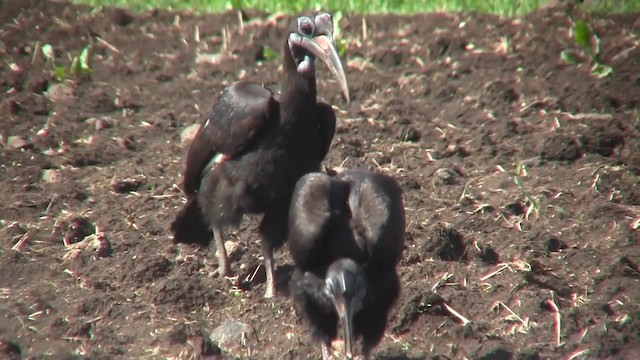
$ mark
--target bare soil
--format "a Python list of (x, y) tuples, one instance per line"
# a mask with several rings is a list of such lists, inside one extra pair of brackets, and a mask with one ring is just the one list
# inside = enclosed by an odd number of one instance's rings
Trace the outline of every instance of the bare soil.
[[(318, 68), (320, 94), (338, 108), (338, 129), (325, 164), (328, 169), (357, 166), (392, 173), (403, 186), (407, 210), (407, 242), (400, 268), (403, 292), (391, 314), (385, 338), (377, 349), (377, 359), (640, 359), (640, 147), (640, 25), (638, 14), (596, 17), (565, 8), (548, 8), (520, 18), (439, 13), (410, 16), (345, 16), (340, 23), (347, 50), (344, 58), (353, 102), (346, 103), (323, 65)], [(139, 13), (33, 0), (7, 0), (0, 5), (0, 122), (2, 137), (0, 211), (0, 359), (196, 358), (319, 359), (321, 348), (312, 343), (284, 291), (273, 300), (263, 299), (264, 283), (255, 217), (227, 236), (235, 245), (232, 268), (239, 277), (235, 282), (210, 275), (217, 266), (212, 252), (170, 242), (169, 225), (184, 198), (178, 186), (186, 149), (182, 131), (201, 120), (223, 87), (241, 78), (278, 87), (280, 54), (289, 18), (253, 12), (200, 15), (165, 11)], [(591, 74), (587, 57), (581, 66), (566, 64), (559, 55), (563, 49), (582, 54), (573, 41), (570, 17), (587, 19), (601, 40), (601, 62), (614, 67), (612, 75), (599, 79)], [(208, 339), (215, 328), (231, 318), (247, 325), (241, 339), (218, 345)], [(90, 44), (91, 73), (54, 78), (55, 65), (66, 67)], [(285, 248), (278, 252), (280, 288), (285, 288), (292, 264)], [(53, 46), (54, 62), (40, 51), (45, 43)], [(276, 50), (278, 57), (272, 59), (265, 47)], [(471, 321), (467, 325), (448, 308)]]

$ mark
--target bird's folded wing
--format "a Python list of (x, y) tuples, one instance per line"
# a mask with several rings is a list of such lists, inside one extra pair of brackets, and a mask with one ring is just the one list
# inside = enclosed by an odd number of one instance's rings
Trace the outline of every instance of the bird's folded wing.
[(203, 171), (214, 158), (232, 158), (238, 156), (256, 145), (260, 137), (268, 127), (277, 124), (279, 117), (279, 107), (270, 90), (256, 84), (248, 82), (237, 82), (223, 90), (217, 102), (205, 119), (203, 124), (194, 138), (187, 155), (184, 177), (183, 190), (188, 196), (196, 193), (200, 185)]

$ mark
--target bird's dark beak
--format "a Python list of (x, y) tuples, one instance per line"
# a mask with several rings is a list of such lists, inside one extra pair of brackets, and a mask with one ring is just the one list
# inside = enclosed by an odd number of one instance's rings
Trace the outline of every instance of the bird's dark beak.
[(347, 101), (350, 102), (350, 98), (347, 80), (343, 67), (336, 49), (331, 38), (326, 35), (320, 35), (313, 38), (298, 36), (297, 39), (298, 45), (304, 48), (316, 57), (326, 63), (330, 70), (337, 79), (340, 84), (341, 89)]
[(345, 302), (345, 299), (342, 297), (337, 297), (335, 300), (335, 304), (336, 308), (340, 321), (342, 325), (343, 333), (343, 337), (345, 345), (345, 352), (347, 359), (353, 359), (353, 346), (354, 342), (353, 329), (353, 312), (349, 304), (351, 302)]

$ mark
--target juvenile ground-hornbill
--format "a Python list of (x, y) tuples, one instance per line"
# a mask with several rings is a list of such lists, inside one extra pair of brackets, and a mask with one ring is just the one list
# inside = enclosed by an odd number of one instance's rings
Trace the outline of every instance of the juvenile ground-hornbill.
[(362, 354), (368, 359), (372, 350), (380, 341), (385, 331), (388, 312), (401, 290), (396, 268), (404, 248), (405, 215), (401, 189), (393, 178), (384, 174), (358, 170), (348, 170), (333, 177), (322, 173), (310, 173), (301, 178), (294, 189), (289, 221), (288, 246), (296, 268), (290, 282), (290, 288), (295, 304), (312, 330), (314, 338), (321, 342), (323, 359), (329, 359), (330, 342), (337, 337), (338, 323), (342, 325), (346, 356), (351, 357), (356, 336), (362, 337)]
[(171, 226), (174, 242), (209, 245), (213, 234), (218, 254), (218, 272), (226, 276), (231, 276), (230, 263), (224, 246), (223, 229), (238, 225), (245, 213), (264, 214), (259, 227), (267, 279), (265, 297), (275, 296), (273, 251), (286, 241), (289, 206), (293, 188), (300, 177), (310, 172), (317, 171), (328, 150), (335, 131), (335, 113), (330, 105), (316, 99), (316, 78), (315, 59), (323, 60), (337, 78), (342, 91), (349, 102), (349, 94), (345, 74), (334, 45), (332, 16), (325, 12), (312, 17), (302, 16), (294, 20), (290, 34), (284, 44), (284, 60), (280, 94), (274, 94), (269, 90), (254, 83), (241, 81), (224, 89), (196, 135), (188, 151), (183, 179), (183, 189), (188, 201), (179, 212)]

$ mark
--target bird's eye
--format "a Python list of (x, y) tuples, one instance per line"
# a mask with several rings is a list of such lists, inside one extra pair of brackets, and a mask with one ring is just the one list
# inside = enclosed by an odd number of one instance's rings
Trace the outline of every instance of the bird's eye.
[(298, 19), (298, 29), (300, 34), (306, 36), (312, 36), (314, 32), (315, 27), (312, 21), (307, 17), (302, 17)]

